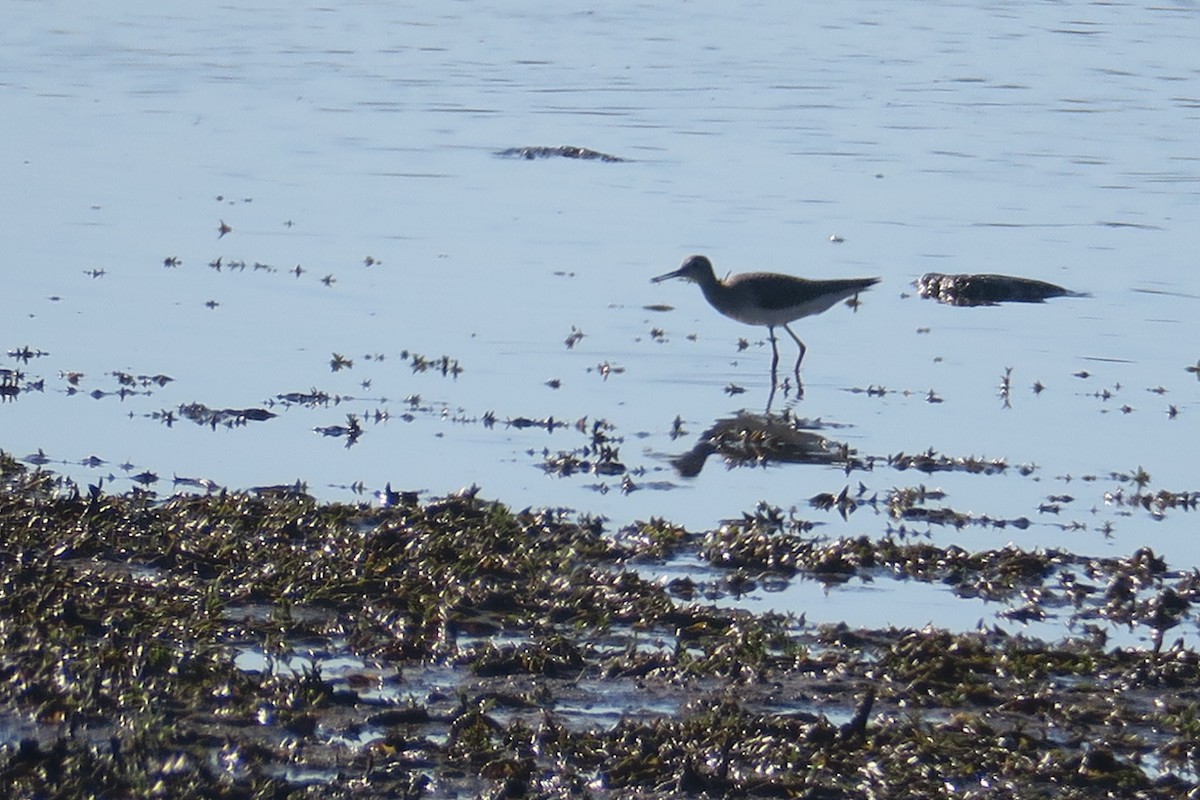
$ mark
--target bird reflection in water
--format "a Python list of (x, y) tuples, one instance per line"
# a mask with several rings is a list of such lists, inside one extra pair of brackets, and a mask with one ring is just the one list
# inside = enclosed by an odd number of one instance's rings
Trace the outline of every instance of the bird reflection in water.
[(788, 413), (772, 415), (743, 411), (730, 418), (720, 419), (701, 435), (691, 450), (670, 461), (681, 477), (692, 478), (700, 473), (709, 456), (719, 453), (728, 466), (764, 465), (770, 463), (790, 463), (836, 465), (849, 469), (862, 465), (848, 445), (828, 439), (815, 431), (828, 427), (822, 423), (795, 418)]

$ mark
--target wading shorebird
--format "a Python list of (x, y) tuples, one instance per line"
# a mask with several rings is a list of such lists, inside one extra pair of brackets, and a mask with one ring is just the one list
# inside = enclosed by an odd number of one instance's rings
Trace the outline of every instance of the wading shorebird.
[(878, 283), (880, 277), (819, 280), (810, 280), (783, 274), (761, 272), (737, 274), (724, 279), (717, 278), (710, 260), (702, 255), (692, 255), (685, 260), (679, 269), (652, 279), (655, 283), (670, 279), (679, 278), (698, 284), (710, 305), (725, 316), (750, 325), (767, 326), (773, 354), (771, 369), (772, 393), (778, 384), (777, 369), (779, 356), (774, 328), (782, 326), (799, 346), (799, 354), (794, 369), (798, 395), (802, 393), (800, 366), (807, 348), (789, 326), (789, 322), (826, 311), (838, 302), (852, 297)]

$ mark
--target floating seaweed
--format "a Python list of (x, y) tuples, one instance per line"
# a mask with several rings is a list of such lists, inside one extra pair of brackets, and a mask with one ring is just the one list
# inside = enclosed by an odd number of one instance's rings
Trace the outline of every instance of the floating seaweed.
[(45, 357), (50, 355), (49, 351), (44, 351), (40, 349), (35, 349), (28, 346), (18, 348), (7, 351), (7, 356), (23, 363), (28, 363), (34, 359)]
[(331, 395), (314, 387), (306, 392), (292, 392), (276, 395), (276, 400), (286, 406), (297, 405), (309, 408), (323, 407), (340, 403), (342, 398), (335, 395)]
[(169, 383), (173, 382), (174, 378), (163, 374), (147, 375), (142, 374), (134, 375), (120, 371), (114, 371), (109, 374), (117, 379), (119, 385), (123, 387), (140, 387), (144, 388), (152, 386), (164, 387)]
[(556, 429), (568, 427), (567, 423), (561, 420), (556, 420), (552, 417), (548, 417), (541, 419), (537, 419), (521, 416), (506, 419), (506, 426), (517, 429), (538, 428), (542, 428), (548, 432), (552, 432)]
[[(577, 421), (574, 426), (576, 430), (588, 436), (588, 442), (584, 445), (569, 451), (565, 450), (552, 454), (548, 449), (543, 450), (541, 468), (549, 474), (564, 477), (579, 473), (607, 476), (621, 475), (629, 479), (627, 467), (620, 459), (619, 448), (622, 439), (612, 435), (614, 425), (603, 419), (597, 419), (589, 423), (586, 417)], [(565, 423), (554, 421), (551, 417), (549, 430), (553, 430), (553, 426), (567, 427)], [(623, 482), (622, 488), (627, 493), (634, 488), (632, 484)]]
[(210, 408), (202, 403), (194, 402), (180, 405), (178, 409), (180, 417), (190, 420), (199, 425), (209, 426), (215, 429), (219, 424), (230, 428), (244, 425), (252, 421), (264, 421), (274, 418), (277, 414), (262, 408), (248, 408), (236, 409), (232, 408), (216, 409)]
[[(886, 457), (886, 465), (898, 470), (914, 469), (931, 474), (942, 471), (960, 471), (976, 474), (992, 475), (1005, 472), (1008, 468), (1008, 462), (1002, 458), (987, 459), (973, 456), (963, 457), (953, 457), (938, 453), (931, 449), (923, 453), (911, 454), (902, 452)], [(1018, 468), (1021, 474), (1028, 475), (1035, 469), (1030, 465), (1023, 465)]]
[(346, 438), (345, 446), (349, 448), (356, 444), (363, 433), (363, 429), (358, 418), (355, 414), (348, 414), (346, 425), (320, 426), (314, 427), (313, 431), (325, 437)]
[(417, 353), (411, 353), (407, 350), (403, 350), (400, 355), (401, 359), (408, 359), (413, 373), (432, 371), (440, 372), (444, 376), (456, 378), (464, 371), (458, 360), (445, 355), (435, 358), (430, 358)]

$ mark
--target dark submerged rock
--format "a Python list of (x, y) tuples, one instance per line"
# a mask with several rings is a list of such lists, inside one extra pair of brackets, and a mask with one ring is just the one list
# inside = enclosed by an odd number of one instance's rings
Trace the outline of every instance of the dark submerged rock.
[(1084, 296), (1057, 285), (1034, 279), (994, 274), (945, 274), (932, 272), (924, 274), (917, 282), (917, 288), (921, 297), (934, 299), (942, 303), (960, 306), (994, 305), (1004, 302), (1042, 302), (1050, 298), (1064, 296)]
[(559, 146), (555, 147), (539, 146), (515, 147), (498, 151), (494, 154), (500, 157), (533, 160), (537, 158), (547, 158), (558, 157), (589, 160), (596, 160), (608, 163), (621, 163), (630, 160), (623, 158), (577, 146)]

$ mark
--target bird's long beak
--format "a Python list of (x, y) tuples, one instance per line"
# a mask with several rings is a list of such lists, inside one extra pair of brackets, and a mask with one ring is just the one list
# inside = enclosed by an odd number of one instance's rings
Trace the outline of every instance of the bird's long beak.
[(677, 269), (677, 270), (652, 278), (651, 282), (656, 283), (675, 278), (683, 277), (683, 269)]

